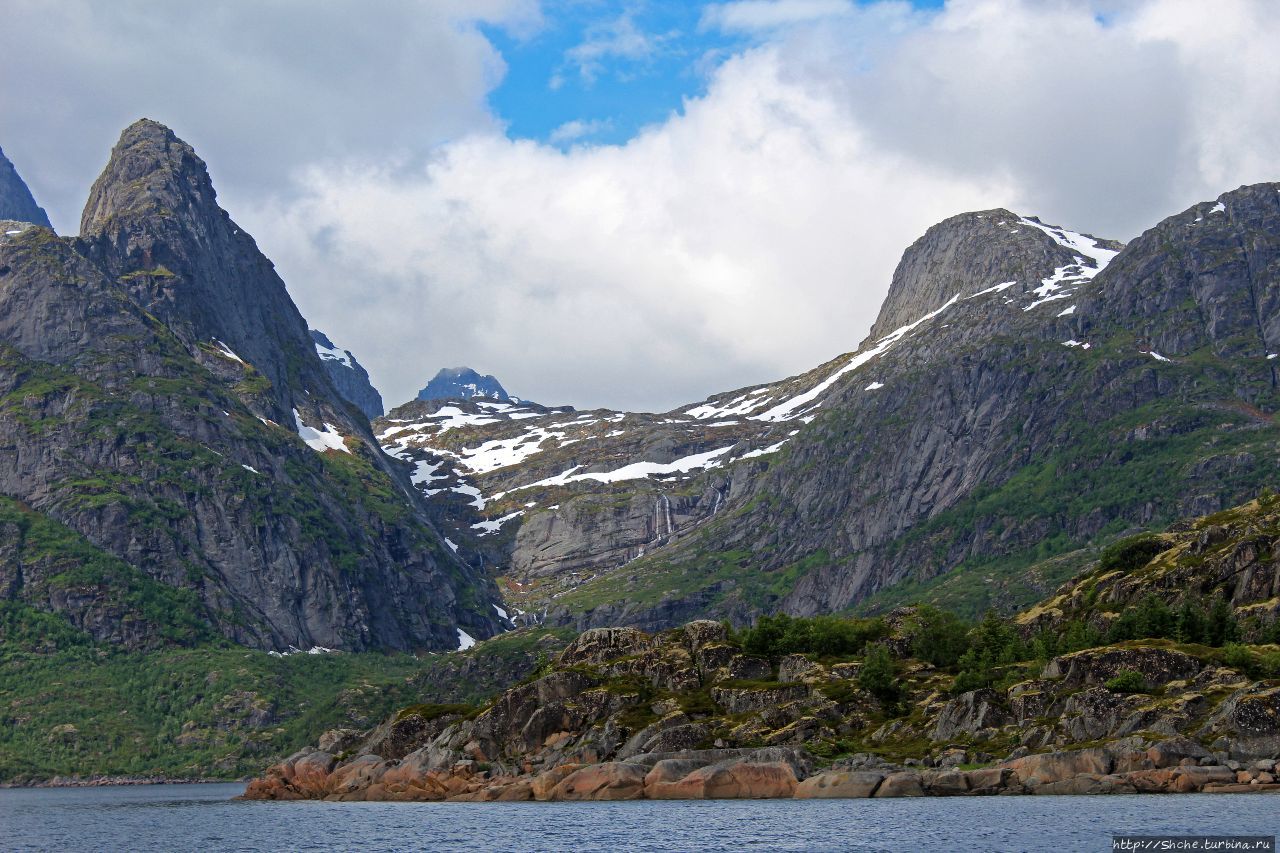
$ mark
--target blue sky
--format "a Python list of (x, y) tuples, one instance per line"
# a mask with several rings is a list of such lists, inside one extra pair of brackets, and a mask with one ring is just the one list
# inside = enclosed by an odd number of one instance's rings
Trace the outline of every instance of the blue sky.
[[(759, 35), (728, 31), (702, 22), (707, 4), (662, 1), (617, 3), (588, 0), (561, 0), (544, 5), (545, 26), (531, 35), (494, 26), (480, 28), (509, 65), (506, 76), (489, 97), (490, 106), (507, 125), (507, 135), (564, 145), (580, 142), (615, 144), (625, 142), (644, 126), (662, 122), (673, 112), (679, 112), (684, 98), (704, 94), (711, 70), (719, 61), (750, 45)], [(912, 0), (916, 9), (941, 9), (945, 0)]]

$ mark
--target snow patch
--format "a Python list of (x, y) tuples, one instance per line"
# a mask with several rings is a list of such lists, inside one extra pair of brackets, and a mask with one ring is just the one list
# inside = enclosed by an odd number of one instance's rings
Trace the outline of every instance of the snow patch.
[(1226, 211), (1225, 205), (1220, 201), (1211, 208), (1210, 213), (1222, 213)]
[(510, 491), (543, 486), (562, 486), (570, 483), (591, 480), (609, 483), (675, 473), (687, 473), (693, 470), (720, 466), (719, 458), (731, 450), (732, 445), (703, 453), (687, 456), (669, 463), (660, 463), (643, 461), (630, 464), (612, 471), (575, 474), (582, 466), (575, 466), (558, 475), (533, 483), (516, 487)]
[(1168, 363), (1172, 361), (1172, 360), (1153, 350), (1148, 353), (1151, 357), (1159, 361)]
[(456, 554), (458, 551), (458, 545), (446, 537), (444, 540), (445, 544)]
[(261, 474), (255, 468), (246, 464), (241, 463), (241, 467), (245, 470), (255, 474)]
[(461, 651), (469, 649), (476, 645), (476, 640), (459, 627), (457, 631), (459, 643), (457, 650)]
[(336, 361), (349, 368), (353, 367), (351, 360), (352, 357), (350, 352), (336, 347), (332, 348), (327, 348), (316, 342), (315, 346), (318, 356), (324, 361)]
[(220, 340), (215, 338), (212, 341), (223, 355), (228, 358), (242, 364), (245, 364), (244, 360), (233, 351), (226, 344)]
[(1071, 305), (1056, 316), (1061, 317), (1073, 315), (1076, 309), (1076, 305)]
[(801, 408), (814, 401), (845, 374), (856, 369), (889, 349), (905, 335), (927, 321), (939, 315), (954, 305), (961, 297), (957, 294), (941, 307), (911, 323), (903, 326), (881, 339), (871, 348), (854, 356), (850, 362), (813, 388), (774, 407), (759, 415), (752, 415), (750, 419), (776, 422), (794, 419), (797, 415), (796, 410)]
[(864, 390), (868, 391), (877, 390), (886, 387), (881, 383), (876, 381), (872, 381)]
[(321, 431), (306, 425), (295, 407), (293, 413), (298, 434), (307, 445), (318, 452), (323, 452), (327, 450), (338, 450), (343, 452), (350, 453), (344, 442), (344, 438), (332, 424), (324, 423), (325, 430)]
[(500, 518), (493, 520), (488, 520), (471, 525), (471, 529), (481, 531), (478, 535), (482, 536), (496, 533), (507, 522), (524, 514), (524, 510), (518, 510)]

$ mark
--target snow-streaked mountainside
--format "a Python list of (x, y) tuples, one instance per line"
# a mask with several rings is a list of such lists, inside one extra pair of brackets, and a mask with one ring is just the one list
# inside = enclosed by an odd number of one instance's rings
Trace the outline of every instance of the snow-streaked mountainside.
[(354, 405), (371, 421), (384, 413), (383, 399), (371, 382), (368, 373), (351, 351), (339, 347), (324, 333), (315, 329), (309, 329), (317, 353), (335, 387), (342, 396)]
[[(1280, 446), (1274, 353), (1280, 350), (1280, 285), (1272, 271), (1279, 228), (1274, 184), (1233, 192), (1170, 218), (1127, 247), (1000, 209), (961, 214), (931, 228), (903, 254), (873, 332), (856, 350), (798, 376), (722, 394), (661, 414), (553, 409), (525, 403), (457, 399), (407, 403), (376, 423), (374, 432), (390, 454), (408, 462), (449, 541), (472, 565), (497, 575), (512, 613), (576, 626), (626, 624), (658, 629), (701, 615), (745, 620), (776, 609), (801, 614), (886, 606), (905, 596), (934, 598), (959, 608), (1016, 607), (1048, 592), (1084, 550), (1124, 529), (1207, 512), (1249, 498), (1268, 478)], [(1049, 574), (1025, 575), (1024, 567), (1056, 555)]]
[(450, 540), (505, 577), (517, 608), (544, 607), (566, 590), (623, 566), (693, 532), (733, 502), (731, 498), (812, 422), (837, 391), (870, 395), (883, 394), (881, 363), (905, 342), (934, 336), (958, 305), (980, 305), (986, 311), (1042, 317), (1049, 326), (1073, 312), (1072, 299), (1116, 256), (1119, 245), (998, 210), (965, 216), (991, 220), (985, 226), (1016, 234), (1057, 265), (1018, 280), (955, 280), (944, 302), (848, 354), (799, 376), (723, 394), (662, 414), (549, 408), (526, 403), (455, 399), (411, 402), (375, 423), (376, 436), (389, 454), (413, 464), (412, 481), (440, 506)]
[(418, 400), (432, 400), (486, 398), (502, 402), (509, 402), (513, 400), (493, 375), (482, 375), (468, 367), (442, 368), (417, 395)]

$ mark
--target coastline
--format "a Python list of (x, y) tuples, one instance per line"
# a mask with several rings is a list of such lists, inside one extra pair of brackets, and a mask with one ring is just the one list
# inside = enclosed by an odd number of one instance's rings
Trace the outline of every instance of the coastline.
[(0, 789), (76, 788), (101, 787), (119, 787), (176, 784), (202, 784), (247, 782), (242, 778), (173, 777), (159, 776), (128, 776), (96, 775), (87, 777), (68, 777), (56, 776), (46, 780), (17, 782), (0, 782)]

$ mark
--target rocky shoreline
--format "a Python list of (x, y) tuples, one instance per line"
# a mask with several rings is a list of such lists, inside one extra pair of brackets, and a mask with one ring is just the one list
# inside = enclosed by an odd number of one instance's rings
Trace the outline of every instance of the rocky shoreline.
[(332, 754), (312, 748), (304, 749), (248, 784), (243, 799), (268, 800), (509, 802), (514, 801), (601, 801), (651, 799), (879, 798), (933, 796), (1213, 793), (1252, 793), (1280, 790), (1274, 759), (1222, 763), (1193, 741), (1174, 739), (1143, 748), (1140, 738), (1103, 747), (1029, 755), (979, 768), (940, 767), (922, 768), (890, 764), (864, 754), (815, 772), (813, 756), (801, 749), (780, 748), (690, 750), (640, 755), (626, 760), (584, 765), (569, 762), (537, 774), (500, 774), (468, 759), (446, 769), (428, 769), (422, 754), (388, 762), (371, 755), (340, 765)]
[[(412, 705), (370, 731), (334, 730), (249, 783), (243, 798), (261, 800), (398, 801), (557, 801), (647, 799), (801, 798), (990, 795), (1239, 792), (1280, 791), (1280, 687), (1163, 646), (1103, 647), (1055, 657), (1036, 676), (1002, 691), (984, 687), (955, 695), (942, 689), (952, 679), (917, 661), (897, 668), (898, 706), (871, 694), (854, 672), (870, 660), (819, 663), (795, 653), (774, 661), (745, 654), (723, 625), (703, 620), (655, 637), (633, 629), (593, 629), (569, 644), (551, 671), (510, 689), (485, 708), (451, 705)], [(1160, 690), (1127, 695), (1103, 686), (1120, 672), (1132, 672)], [(836, 754), (832, 745), (868, 744)], [(883, 642), (902, 644), (896, 628)]]
[(56, 776), (46, 780), (22, 782), (0, 782), (0, 788), (71, 788), (160, 785), (165, 784), (195, 784), (228, 783), (238, 781), (234, 779), (220, 779), (197, 777), (133, 776), (115, 776), (104, 775), (85, 777), (70, 777)]

